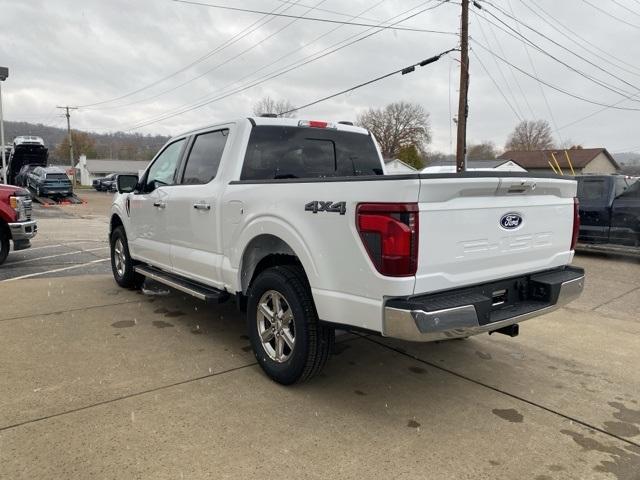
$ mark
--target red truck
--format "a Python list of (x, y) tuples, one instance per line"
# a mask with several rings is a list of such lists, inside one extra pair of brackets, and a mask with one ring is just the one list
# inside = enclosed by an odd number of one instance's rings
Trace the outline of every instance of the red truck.
[(20, 250), (28, 248), (31, 246), (30, 240), (37, 234), (37, 226), (36, 221), (32, 219), (32, 201), (29, 192), (25, 189), (16, 186), (0, 184), (0, 265), (6, 260), (10, 249), (10, 241), (13, 241), (13, 246), (14, 250)]

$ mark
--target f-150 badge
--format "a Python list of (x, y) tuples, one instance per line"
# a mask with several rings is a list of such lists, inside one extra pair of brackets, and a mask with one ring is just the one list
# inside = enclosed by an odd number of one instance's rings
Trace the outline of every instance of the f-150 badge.
[(326, 201), (311, 201), (305, 205), (305, 211), (309, 211), (313, 213), (323, 212), (327, 212), (340, 213), (340, 215), (344, 215), (346, 212), (346, 202), (342, 201), (338, 202)]

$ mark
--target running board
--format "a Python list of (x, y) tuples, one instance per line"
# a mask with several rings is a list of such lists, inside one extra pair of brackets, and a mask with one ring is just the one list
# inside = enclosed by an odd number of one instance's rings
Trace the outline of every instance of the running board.
[(229, 299), (229, 293), (185, 278), (174, 274), (168, 273), (154, 267), (146, 265), (138, 265), (134, 267), (135, 272), (172, 288), (188, 294), (209, 303), (222, 303)]

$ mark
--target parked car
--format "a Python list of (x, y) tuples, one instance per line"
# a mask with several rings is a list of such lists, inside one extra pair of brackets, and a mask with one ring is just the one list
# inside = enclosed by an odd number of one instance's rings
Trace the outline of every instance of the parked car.
[(113, 184), (117, 175), (115, 172), (104, 177), (97, 178), (92, 181), (92, 185), (95, 190), (100, 191), (107, 191), (109, 187), (107, 185), (105, 188), (105, 183), (109, 185)]
[(148, 277), (209, 302), (221, 302), (233, 297), (246, 314), (249, 338), (256, 358), (263, 370), (278, 383), (289, 384), (310, 378), (321, 370), (331, 351), (336, 327), (360, 330), (411, 341), (434, 341), (494, 332), (517, 336), (519, 322), (548, 312), (576, 298), (583, 289), (585, 270), (571, 266), (579, 224), (575, 180), (560, 177), (548, 178), (523, 173), (477, 172), (430, 175), (384, 175), (383, 161), (370, 132), (362, 128), (335, 123), (278, 118), (246, 118), (179, 135), (165, 144), (141, 177), (120, 175), (110, 220), (111, 265), (116, 283), (122, 287), (135, 288)]
[(72, 187), (71, 182), (65, 172), (61, 169), (57, 167), (37, 167), (27, 176), (27, 186), (34, 192), (37, 197), (56, 197), (67, 196), (72, 193)]
[(28, 191), (22, 188), (16, 186), (0, 184), (0, 265), (5, 261), (9, 253), (12, 241), (14, 250), (20, 250), (28, 248), (31, 246), (30, 240), (37, 234), (37, 226), (36, 221), (32, 219), (32, 201)]
[(16, 176), (15, 179), (15, 185), (23, 187), (27, 187), (27, 179), (29, 174), (36, 168), (42, 165), (36, 165), (38, 164), (33, 165), (24, 165)]
[(580, 213), (581, 221), (579, 241), (590, 244), (608, 244), (630, 246), (640, 246), (640, 177), (620, 175), (586, 175), (578, 177), (578, 196), (580, 203)]

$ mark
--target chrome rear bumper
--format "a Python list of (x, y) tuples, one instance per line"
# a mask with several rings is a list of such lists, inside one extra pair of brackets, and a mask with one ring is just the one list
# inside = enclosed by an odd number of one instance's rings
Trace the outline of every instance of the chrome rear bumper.
[[(499, 320), (481, 322), (478, 313), (480, 309), (481, 295), (475, 292), (467, 297), (476, 299), (477, 301), (441, 309), (421, 308), (415, 299), (407, 299), (407, 303), (414, 308), (399, 308), (392, 306), (394, 302), (388, 302), (384, 309), (383, 328), (382, 335), (410, 341), (425, 342), (471, 336), (494, 331), (555, 310), (579, 297), (584, 287), (584, 270), (568, 267), (564, 270), (528, 277), (523, 281), (535, 283), (537, 278), (559, 277), (558, 282), (546, 281), (543, 285), (548, 285), (550, 298), (545, 301), (526, 299), (522, 302), (514, 302), (506, 307), (497, 308), (492, 311), (497, 313)], [(456, 298), (454, 291), (450, 296), (444, 299), (445, 303), (450, 303)], [(557, 273), (567, 272), (564, 279)], [(482, 285), (475, 288), (482, 289)], [(435, 303), (442, 303), (442, 299)]]

